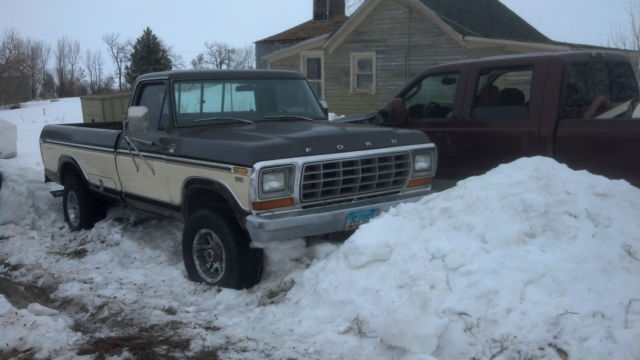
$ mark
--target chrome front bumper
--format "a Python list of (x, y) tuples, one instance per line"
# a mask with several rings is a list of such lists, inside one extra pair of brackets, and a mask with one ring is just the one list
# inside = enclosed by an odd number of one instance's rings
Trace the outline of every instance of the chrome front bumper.
[(401, 195), (392, 195), (370, 199), (306, 209), (294, 210), (288, 212), (268, 214), (250, 215), (246, 218), (246, 227), (253, 242), (259, 244), (260, 243), (333, 233), (346, 230), (346, 221), (349, 214), (374, 209), (378, 211), (378, 215), (403, 202), (415, 202), (432, 192), (428, 189), (424, 189)]

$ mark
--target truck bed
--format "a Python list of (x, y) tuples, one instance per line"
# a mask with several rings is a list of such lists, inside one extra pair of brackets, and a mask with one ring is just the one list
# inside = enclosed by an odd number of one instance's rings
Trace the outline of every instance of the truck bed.
[(113, 151), (115, 148), (122, 130), (122, 122), (110, 122), (108, 123), (78, 123), (72, 124), (50, 125), (45, 126), (42, 131), (41, 139), (45, 141), (66, 143), (70, 145), (96, 147)]

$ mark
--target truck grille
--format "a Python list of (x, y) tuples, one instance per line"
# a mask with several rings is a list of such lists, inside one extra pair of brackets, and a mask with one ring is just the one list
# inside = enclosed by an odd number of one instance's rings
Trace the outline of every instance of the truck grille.
[(397, 153), (395, 154), (387, 154), (361, 158), (336, 160), (305, 164), (303, 168), (301, 190), (301, 202), (306, 203), (352, 197), (364, 194), (400, 189), (407, 183), (411, 168), (409, 153)]

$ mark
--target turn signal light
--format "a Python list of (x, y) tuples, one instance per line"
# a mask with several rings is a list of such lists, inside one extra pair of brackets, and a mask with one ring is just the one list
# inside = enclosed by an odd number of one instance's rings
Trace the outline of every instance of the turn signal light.
[(421, 178), (411, 179), (408, 184), (407, 187), (412, 188), (410, 187), (415, 187), (431, 185), (432, 183), (432, 178), (428, 177), (424, 178)]
[(254, 202), (252, 206), (254, 211), (260, 211), (273, 209), (278, 208), (290, 207), (294, 205), (294, 198), (283, 198), (285, 199), (280, 199), (264, 201), (260, 202)]
[(249, 172), (247, 168), (235, 167), (234, 166), (233, 171), (236, 174), (244, 175), (248, 175)]

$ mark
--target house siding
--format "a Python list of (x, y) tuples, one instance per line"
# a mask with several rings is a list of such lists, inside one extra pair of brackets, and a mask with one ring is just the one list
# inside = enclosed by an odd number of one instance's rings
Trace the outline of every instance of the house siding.
[(264, 56), (292, 45), (292, 43), (288, 42), (272, 42), (268, 43), (255, 43), (256, 69), (268, 69), (268, 62), (262, 59), (263, 55)]
[[(376, 111), (381, 106), (402, 86), (412, 77), (430, 66), (460, 59), (466, 57), (467, 50), (421, 13), (403, 1), (383, 0), (364, 20), (332, 53), (325, 53), (325, 96), (332, 113), (351, 115)], [(351, 56), (352, 52), (376, 52), (376, 94), (351, 94)]]
[[(477, 48), (468, 50), (468, 58), (478, 58), (502, 55), (519, 53), (515, 51), (509, 50), (505, 47), (498, 46), (498, 47)], [(530, 52), (535, 52), (535, 49), (531, 49)]]
[(300, 54), (296, 54), (276, 61), (269, 62), (269, 69), (280, 70), (301, 71), (300, 66)]

